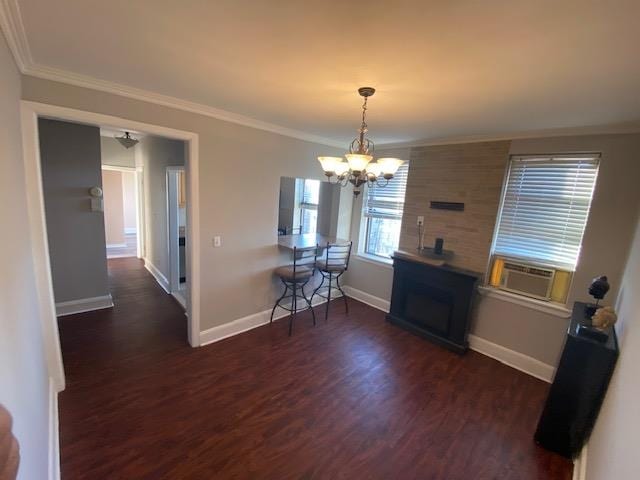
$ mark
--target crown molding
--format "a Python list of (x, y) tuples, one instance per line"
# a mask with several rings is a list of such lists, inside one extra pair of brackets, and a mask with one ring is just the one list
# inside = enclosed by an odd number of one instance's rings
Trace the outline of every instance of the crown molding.
[(31, 76), (104, 92), (180, 110), (214, 118), (221, 120), (302, 140), (334, 147), (344, 148), (344, 144), (331, 139), (256, 119), (206, 105), (125, 85), (67, 71), (60, 69), (32, 64), (24, 69), (23, 74)]
[(20, 71), (24, 73), (25, 69), (34, 63), (28, 43), (20, 9), (17, 0), (0, 0), (0, 27), (4, 33), (6, 40)]
[(104, 92), (201, 115), (289, 137), (333, 147), (344, 148), (345, 146), (342, 142), (238, 114), (206, 105), (126, 85), (72, 72), (62, 69), (40, 65), (33, 60), (29, 46), (19, 6), (17, 0), (0, 0), (0, 27), (4, 33), (17, 65), (22, 74)]
[(419, 147), (486, 142), (555, 137), (575, 136), (640, 133), (640, 120), (621, 124), (598, 125), (577, 127), (566, 127), (551, 129), (536, 130), (498, 134), (476, 135), (444, 137), (436, 139), (428, 139), (399, 142), (380, 143), (376, 145), (379, 150), (402, 148)]

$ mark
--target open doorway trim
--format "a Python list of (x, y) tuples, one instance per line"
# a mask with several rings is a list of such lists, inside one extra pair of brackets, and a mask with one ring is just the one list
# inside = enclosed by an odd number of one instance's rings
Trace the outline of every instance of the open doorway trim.
[(166, 171), (167, 215), (167, 255), (169, 266), (169, 276), (168, 281), (169, 287), (169, 291), (183, 307), (186, 307), (185, 302), (184, 292), (180, 290), (180, 264), (179, 231), (178, 192), (178, 176), (179, 172), (185, 172), (185, 166), (167, 166)]
[(189, 296), (187, 300), (188, 332), (188, 339), (191, 346), (195, 347), (200, 345), (200, 269), (199, 178), (199, 158), (198, 135), (194, 133), (131, 120), (124, 118), (24, 100), (21, 103), (21, 116), (23, 143), (23, 151), (29, 218), (32, 237), (32, 244), (37, 286), (37, 297), (47, 358), (49, 373), (56, 390), (61, 392), (65, 387), (65, 379), (55, 307), (52, 282), (42, 186), (38, 130), (38, 118), (42, 117), (114, 128), (143, 131), (152, 134), (187, 142), (188, 152), (185, 168), (187, 176), (187, 277)]

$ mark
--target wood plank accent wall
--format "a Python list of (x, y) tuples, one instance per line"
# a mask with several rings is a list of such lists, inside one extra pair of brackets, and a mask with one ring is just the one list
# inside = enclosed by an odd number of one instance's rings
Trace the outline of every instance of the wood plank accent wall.
[[(400, 240), (400, 249), (415, 253), (418, 243), (417, 216), (425, 216), (424, 246), (433, 246), (436, 237), (444, 238), (444, 249), (453, 250), (455, 254), (452, 265), (483, 273), (486, 268), (501, 195), (503, 181), (509, 157), (510, 141), (489, 142), (415, 147), (411, 149), (408, 180)], [(434, 210), (429, 208), (430, 201), (465, 202), (465, 211)]]

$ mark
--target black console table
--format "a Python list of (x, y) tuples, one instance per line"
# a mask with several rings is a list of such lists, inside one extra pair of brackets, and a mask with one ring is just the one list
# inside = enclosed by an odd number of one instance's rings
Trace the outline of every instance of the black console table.
[(429, 260), (419, 255), (401, 251), (393, 253), (394, 271), (391, 305), (387, 320), (458, 353), (464, 353), (468, 347), (467, 335), (469, 328), (469, 320), (472, 301), (479, 274), (447, 265), (435, 265)]
[(573, 309), (572, 316), (560, 362), (535, 434), (535, 441), (545, 448), (569, 458), (576, 458), (590, 434), (594, 425), (608, 386), (619, 353), (615, 328), (607, 329), (608, 339), (604, 343), (578, 334), (580, 325), (590, 326), (591, 321), (586, 312), (587, 303), (575, 302)]

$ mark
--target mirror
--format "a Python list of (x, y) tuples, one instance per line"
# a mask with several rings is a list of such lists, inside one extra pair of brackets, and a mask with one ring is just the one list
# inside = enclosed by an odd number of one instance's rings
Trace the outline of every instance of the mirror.
[(281, 177), (280, 183), (278, 235), (288, 235), (317, 233), (327, 236), (336, 236), (339, 228), (338, 224), (341, 190), (339, 185), (312, 179)]

